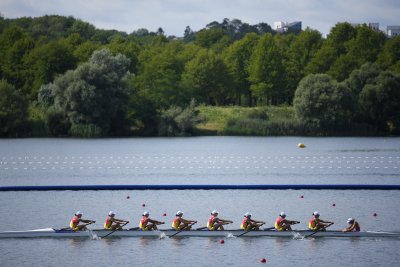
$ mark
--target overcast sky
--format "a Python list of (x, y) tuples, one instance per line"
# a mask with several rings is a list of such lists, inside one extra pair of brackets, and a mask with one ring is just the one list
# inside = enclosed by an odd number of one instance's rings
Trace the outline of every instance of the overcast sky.
[(7, 18), (14, 18), (26, 16), (34, 17), (53, 14), (76, 17), (103, 29), (115, 29), (129, 33), (140, 28), (145, 28), (151, 31), (155, 31), (161, 26), (166, 34), (171, 35), (182, 36), (185, 28), (188, 24), (195, 31), (205, 27), (205, 25), (213, 21), (221, 22), (224, 18), (237, 19), (250, 24), (256, 24), (264, 21), (272, 26), (275, 21), (303, 21), (303, 28), (308, 27), (318, 30), (325, 35), (338, 22), (364, 23), (373, 22), (379, 22), (381, 30), (385, 30), (387, 25), (400, 25), (400, 0), (285, 0), (281, 1), (261, 0), (0, 0), (0, 13)]

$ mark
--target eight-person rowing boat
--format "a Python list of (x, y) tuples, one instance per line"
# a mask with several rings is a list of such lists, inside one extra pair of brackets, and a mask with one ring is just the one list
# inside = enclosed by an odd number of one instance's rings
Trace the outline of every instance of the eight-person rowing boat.
[(175, 218), (172, 222), (172, 229), (158, 229), (157, 226), (165, 223), (149, 218), (149, 212), (144, 211), (138, 227), (127, 229), (122, 229), (129, 221), (115, 218), (115, 212), (110, 211), (104, 225), (104, 229), (95, 229), (89, 230), (86, 226), (96, 222), (92, 220), (82, 219), (82, 211), (76, 212), (70, 223), (70, 227), (60, 229), (50, 228), (22, 231), (10, 231), (0, 232), (0, 238), (8, 238), (49, 237), (96, 237), (105, 238), (109, 236), (120, 237), (157, 237), (166, 236), (173, 237), (179, 235), (181, 237), (239, 237), (243, 236), (252, 237), (311, 237), (400, 237), (400, 232), (368, 231), (361, 231), (359, 223), (352, 217), (347, 220), (348, 225), (345, 229), (338, 231), (326, 230), (334, 223), (329, 221), (324, 221), (320, 219), (320, 213), (317, 211), (313, 212), (313, 216), (308, 225), (309, 230), (293, 230), (291, 226), (300, 223), (299, 221), (286, 220), (286, 212), (281, 212), (275, 222), (275, 226), (262, 229), (261, 226), (266, 222), (251, 219), (252, 214), (247, 211), (239, 229), (231, 230), (225, 230), (223, 226), (234, 222), (233, 221), (222, 219), (218, 217), (219, 211), (213, 210), (210, 217), (207, 222), (207, 226), (194, 229), (191, 227), (198, 221), (182, 219), (183, 211), (178, 211)]
[[(97, 237), (101, 238), (110, 235), (107, 237), (155, 237), (159, 238), (164, 235), (171, 236), (177, 233), (178, 231), (174, 229), (156, 230), (152, 231), (132, 230), (117, 230), (111, 236), (109, 230), (99, 229), (80, 231), (74, 231), (70, 229), (64, 229), (47, 228), (43, 229), (40, 229), (24, 231), (12, 231), (0, 232), (0, 238), (22, 238), (45, 237), (69, 238), (82, 237), (86, 237), (93, 238)], [(306, 237), (311, 234), (314, 234), (313, 237), (373, 237), (377, 238), (386, 237), (395, 237), (400, 238), (400, 232), (382, 232), (366, 231), (354, 232), (332, 231), (321, 231), (317, 232), (309, 230), (289, 231), (265, 230), (254, 230), (246, 233), (243, 237), (288, 237), (292, 238), (296, 235), (301, 235), (298, 237)], [(180, 231), (179, 235), (174, 235), (177, 237), (235, 237), (243, 234), (246, 230), (239, 229), (235, 230), (227, 230), (213, 231), (206, 229), (202, 230), (184, 230)]]

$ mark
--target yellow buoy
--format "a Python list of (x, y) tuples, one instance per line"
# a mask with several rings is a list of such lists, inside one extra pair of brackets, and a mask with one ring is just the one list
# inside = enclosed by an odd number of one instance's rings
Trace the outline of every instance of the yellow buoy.
[(300, 148), (305, 148), (306, 147), (303, 143), (299, 143), (298, 146)]

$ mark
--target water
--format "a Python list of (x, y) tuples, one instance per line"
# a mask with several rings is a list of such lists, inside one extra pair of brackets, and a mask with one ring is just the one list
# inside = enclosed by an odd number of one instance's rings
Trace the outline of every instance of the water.
[[(204, 137), (200, 138), (99, 139), (91, 140), (69, 139), (44, 139), (0, 140), (0, 185), (112, 184), (215, 184), (348, 183), (399, 184), (400, 138), (252, 138), (230, 137)], [(120, 218), (130, 220), (130, 227), (137, 226), (142, 210), (148, 210), (155, 219), (165, 220), (168, 228), (177, 210), (183, 210), (186, 218), (199, 220), (197, 227), (205, 226), (210, 210), (218, 209), (222, 218), (230, 219), (236, 222), (227, 229), (237, 229), (244, 213), (249, 210), (253, 213), (253, 217), (267, 222), (266, 228), (272, 226), (277, 214), (284, 209), (290, 218), (302, 222), (294, 228), (304, 229), (312, 211), (320, 210), (322, 219), (335, 221), (334, 230), (345, 227), (347, 217), (356, 217), (364, 230), (377, 230), (398, 231), (400, 191), (363, 190), (359, 191), (307, 190), (228, 190), (224, 191), (208, 190), (167, 191), (70, 191), (48, 192), (0, 192), (0, 214), (7, 219), (0, 220), (0, 230), (18, 230), (51, 227), (65, 227), (76, 210), (83, 210), (84, 217), (97, 220), (95, 227), (101, 227), (108, 210), (114, 210)], [(399, 251), (400, 240), (384, 238), (322, 238), (299, 240), (287, 238), (225, 238), (225, 244), (219, 244), (219, 238), (180, 238), (149, 239), (141, 238), (113, 238), (100, 240), (82, 239), (53, 239), (49, 238), (0, 240), (0, 266), (69, 266), (72, 262), (92, 266), (137, 266), (146, 264), (150, 266), (183, 266), (189, 264), (195, 266), (250, 266), (260, 264), (259, 259), (266, 258), (268, 266), (284, 266), (289, 264), (296, 266), (396, 266), (400, 260)], [(296, 148), (298, 142), (306, 143), (307, 149)]]

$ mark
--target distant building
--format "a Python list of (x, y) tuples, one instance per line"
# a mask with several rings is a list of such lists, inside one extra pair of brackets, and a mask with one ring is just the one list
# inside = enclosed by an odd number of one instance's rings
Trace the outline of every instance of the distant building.
[(400, 34), (400, 26), (387, 26), (387, 35), (388, 37), (392, 37), (399, 36)]
[(379, 31), (379, 23), (367, 23), (369, 24), (365, 23), (352, 23), (350, 24), (354, 27), (363, 26), (361, 25), (366, 25), (371, 29), (377, 31)]
[(279, 21), (278, 22), (274, 22), (274, 30), (281, 33), (288, 32), (288, 31), (293, 32), (300, 32), (302, 29), (302, 23), (301, 21), (291, 22), (291, 23)]

